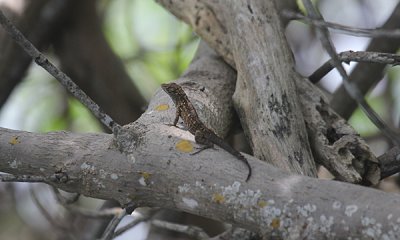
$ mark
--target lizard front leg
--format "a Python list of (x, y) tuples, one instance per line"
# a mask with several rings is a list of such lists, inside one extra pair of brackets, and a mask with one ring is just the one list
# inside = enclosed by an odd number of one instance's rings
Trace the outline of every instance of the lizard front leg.
[(173, 123), (172, 126), (176, 126), (178, 122), (179, 118), (181, 114), (181, 108), (177, 107), (176, 110), (176, 115)]
[(193, 155), (197, 154), (202, 151), (209, 148), (213, 148), (214, 146), (214, 145), (205, 135), (204, 131), (197, 130), (194, 135), (196, 143), (204, 145), (204, 146), (200, 148), (195, 152), (191, 153), (191, 155)]
[(181, 112), (180, 108), (177, 108), (176, 111), (174, 122), (171, 124), (167, 123), (169, 124), (166, 124), (164, 125), (171, 126), (177, 127), (177, 125)]

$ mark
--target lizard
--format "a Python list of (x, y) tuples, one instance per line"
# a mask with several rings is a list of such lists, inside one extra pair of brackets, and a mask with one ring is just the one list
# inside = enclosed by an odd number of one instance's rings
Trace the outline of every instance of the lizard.
[(250, 164), (244, 156), (240, 152), (236, 150), (227, 143), (215, 133), (215, 132), (208, 128), (206, 126), (200, 119), (194, 107), (184, 91), (181, 86), (175, 83), (169, 83), (165, 84), (162, 84), (161, 87), (170, 97), (174, 103), (176, 107), (176, 115), (173, 124), (168, 124), (168, 125), (177, 127), (177, 124), (180, 117), (183, 121), (189, 132), (195, 136), (196, 143), (204, 145), (201, 149), (196, 152), (192, 153), (192, 155), (196, 154), (206, 149), (211, 148), (215, 145), (214, 144), (220, 147), (242, 161), (247, 165), (249, 171), (246, 179), (246, 183), (248, 181), (252, 173)]

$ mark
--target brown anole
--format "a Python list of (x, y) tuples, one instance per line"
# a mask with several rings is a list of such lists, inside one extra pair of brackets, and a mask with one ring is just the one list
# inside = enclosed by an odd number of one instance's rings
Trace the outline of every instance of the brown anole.
[(176, 107), (176, 116), (172, 125), (176, 127), (180, 116), (182, 118), (185, 125), (190, 133), (194, 134), (196, 143), (204, 145), (200, 150), (191, 154), (196, 154), (205, 149), (213, 147), (214, 144), (222, 148), (246, 164), (249, 170), (246, 180), (247, 182), (251, 175), (251, 167), (246, 158), (239, 152), (233, 148), (211, 130), (204, 125), (199, 118), (195, 109), (184, 91), (181, 86), (175, 83), (170, 83), (166, 84), (162, 84), (161, 86), (164, 91), (170, 96), (174, 103)]

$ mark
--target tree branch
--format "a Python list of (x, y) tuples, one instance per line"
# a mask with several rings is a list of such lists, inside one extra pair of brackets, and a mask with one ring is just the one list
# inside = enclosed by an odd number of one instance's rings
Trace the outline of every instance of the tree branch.
[(317, 27), (329, 28), (335, 30), (339, 33), (360, 37), (372, 37), (376, 38), (381, 37), (396, 38), (400, 38), (400, 29), (365, 29), (347, 26), (335, 23), (325, 21), (321, 19), (317, 19), (310, 17), (302, 15), (302, 14), (291, 11), (283, 10), (281, 13), (283, 17), (293, 20), (301, 20), (306, 23), (311, 24)]
[[(338, 54), (339, 61), (347, 63), (352, 62), (378, 63), (383, 64), (390, 64), (395, 66), (400, 64), (400, 56), (396, 54), (376, 52), (360, 51), (353, 51), (348, 51), (342, 52)], [(310, 81), (315, 84), (320, 80), (328, 73), (335, 68), (333, 60), (331, 59), (325, 63), (312, 74), (308, 77)]]
[[(57, 182), (46, 180), (49, 184), (67, 191), (80, 193), (91, 197), (117, 200), (123, 205), (133, 201), (140, 206), (163, 207), (180, 210), (236, 224), (241, 227), (267, 234), (277, 233), (286, 238), (297, 236), (305, 237), (311, 235), (315, 237), (332, 236), (333, 232), (337, 238), (352, 236), (356, 237), (374, 226), (380, 226), (373, 234), (400, 234), (399, 229), (394, 226), (392, 220), (400, 219), (400, 213), (393, 210), (400, 202), (397, 195), (339, 182), (322, 180), (288, 174), (252, 157), (247, 156), (254, 170), (253, 176), (248, 183), (236, 181), (244, 178), (246, 174), (241, 164), (223, 151), (208, 151), (193, 157), (178, 150), (176, 144), (186, 135), (184, 131), (159, 124), (152, 123), (145, 128), (142, 121), (154, 118), (172, 118), (172, 111), (157, 111), (151, 107), (138, 122), (124, 128), (136, 141), (132, 142), (131, 154), (126, 156), (119, 152), (113, 140), (113, 136), (106, 134), (78, 134), (59, 132), (40, 134), (1, 129), (0, 140), (0, 151), (4, 153), (0, 159), (0, 167), (1, 171), (19, 175), (48, 176), (61, 171), (69, 177), (67, 182)], [(9, 145), (9, 139), (16, 135), (20, 136), (21, 143), (13, 145)]]

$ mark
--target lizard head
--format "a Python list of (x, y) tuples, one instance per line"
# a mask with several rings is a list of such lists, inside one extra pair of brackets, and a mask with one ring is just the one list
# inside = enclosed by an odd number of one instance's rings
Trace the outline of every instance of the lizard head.
[(168, 83), (166, 84), (161, 84), (161, 88), (169, 95), (172, 97), (179, 97), (180, 94), (184, 93), (182, 89), (178, 84), (174, 83)]

